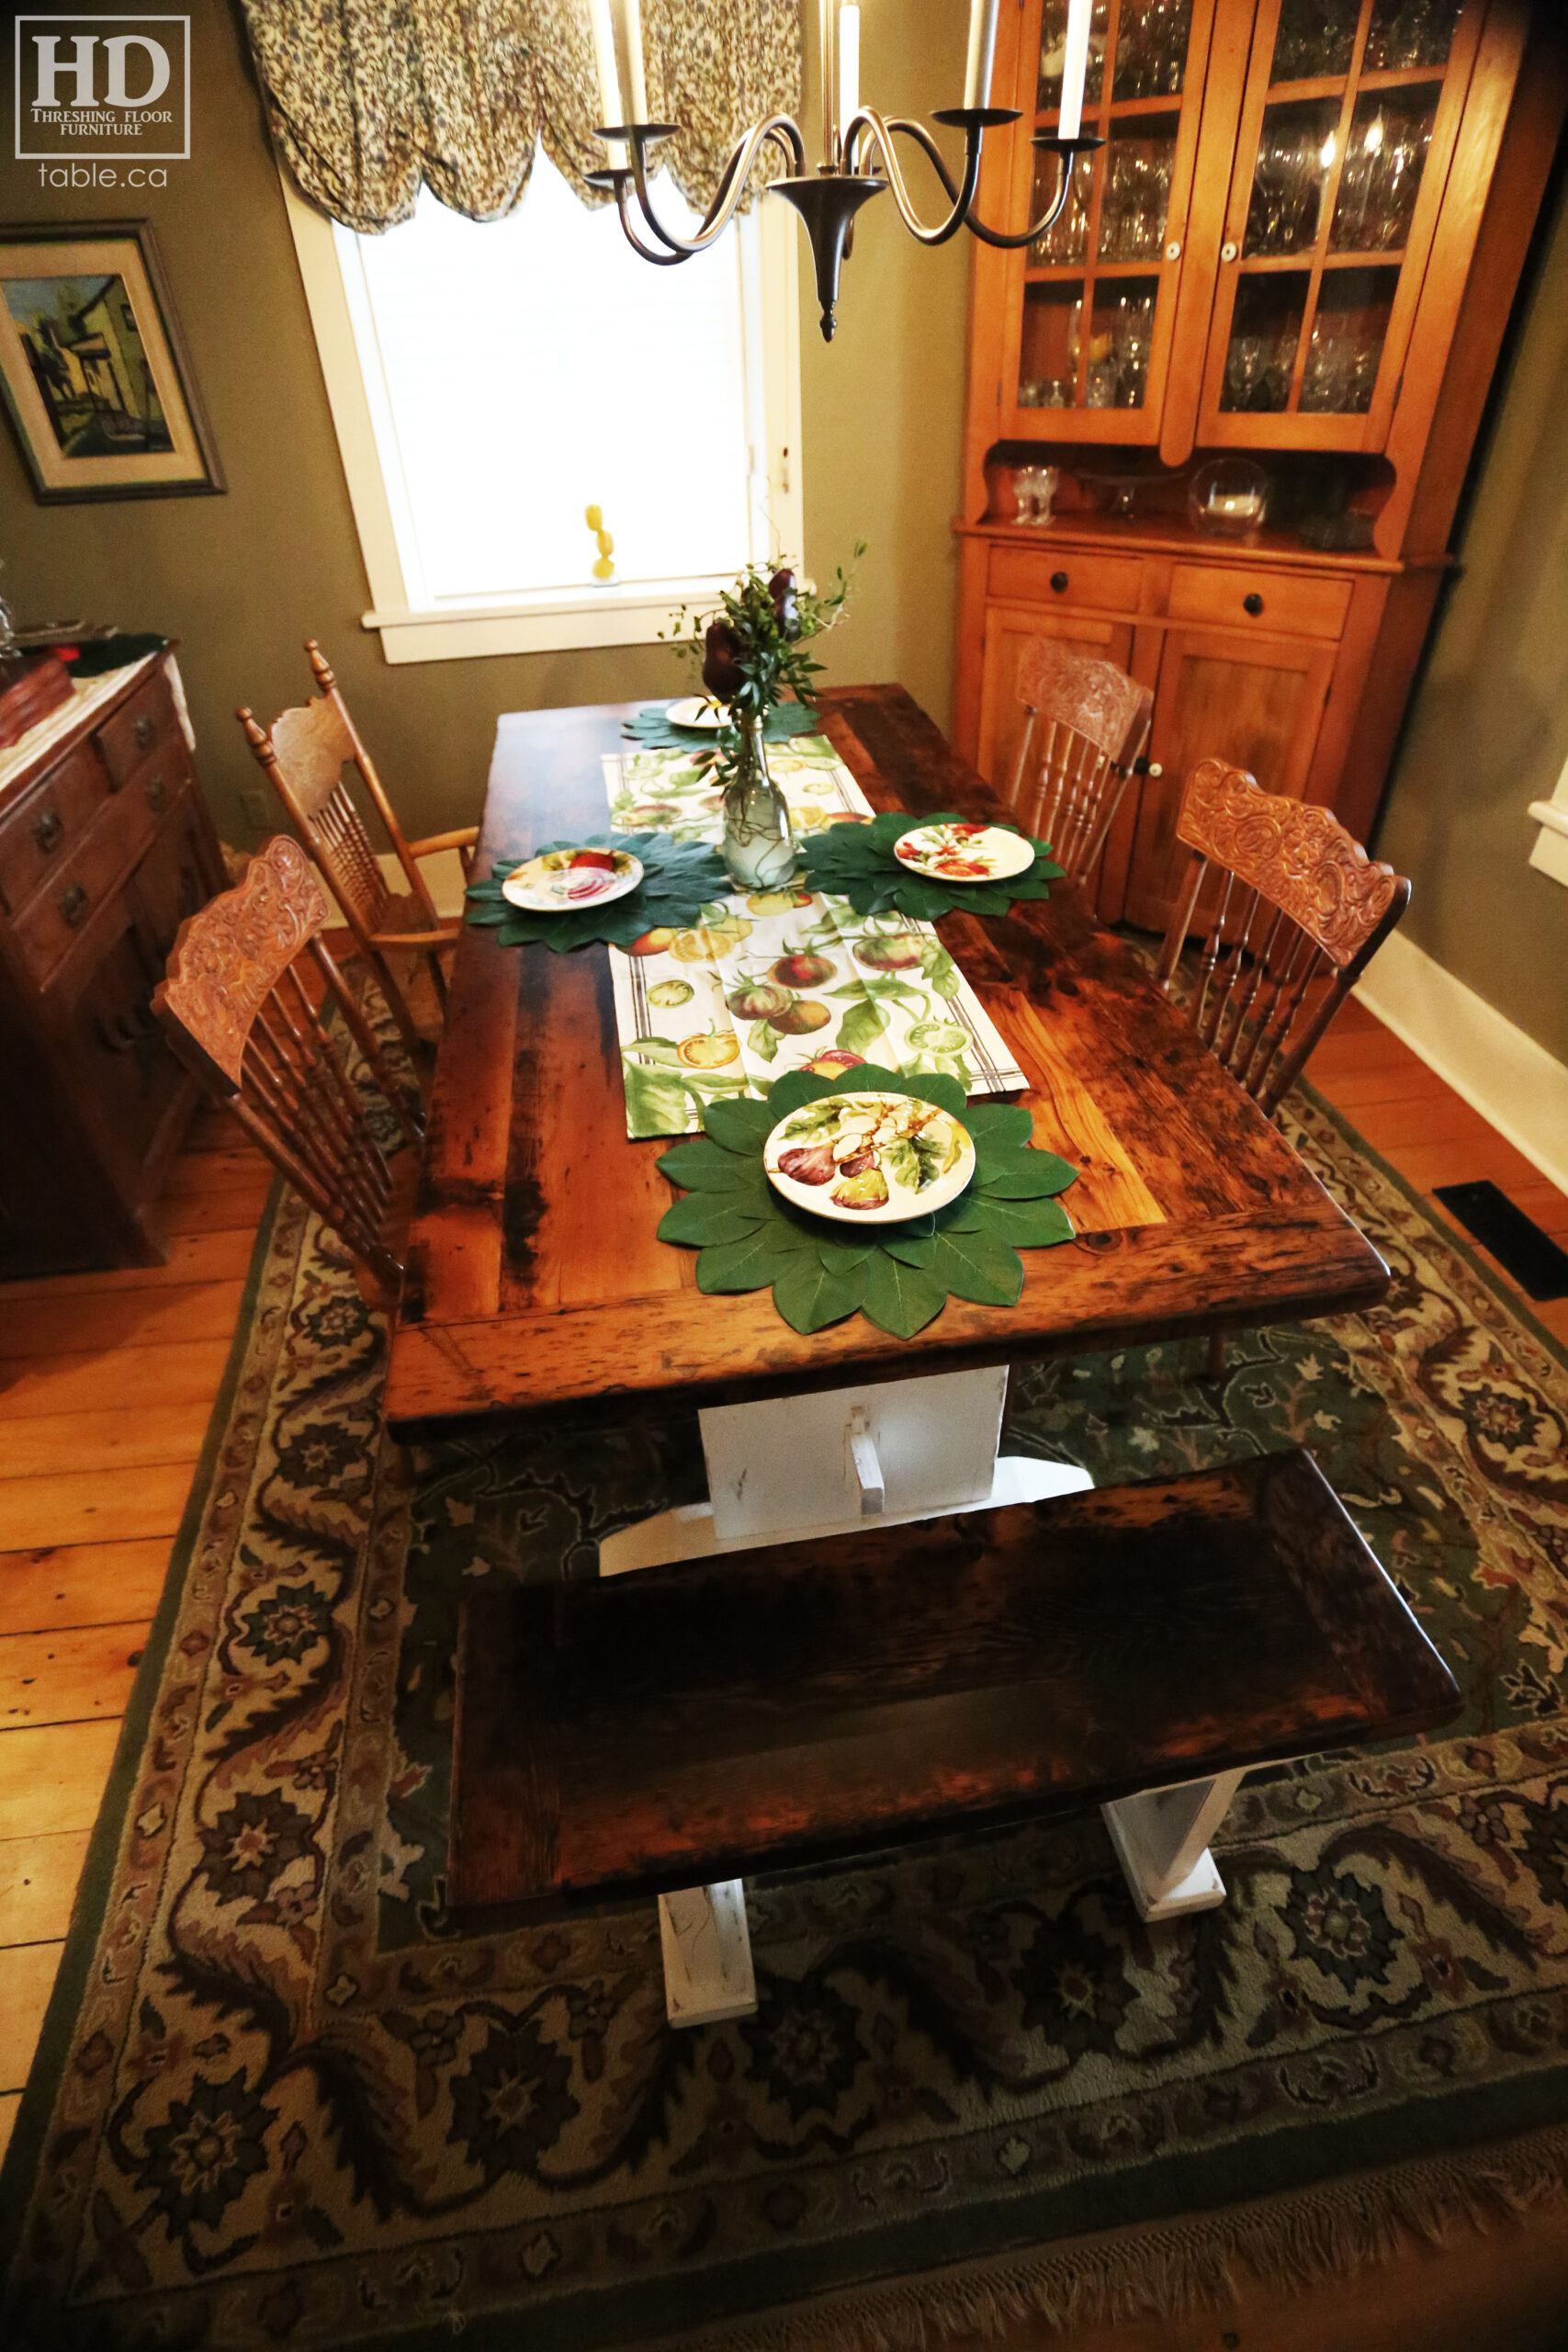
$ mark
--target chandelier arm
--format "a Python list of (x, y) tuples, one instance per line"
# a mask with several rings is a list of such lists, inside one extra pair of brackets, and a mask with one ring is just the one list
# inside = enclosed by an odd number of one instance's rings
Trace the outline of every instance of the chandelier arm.
[[(886, 119), (871, 109), (863, 109), (845, 129), (846, 165), (859, 166), (858, 150), (863, 142), (875, 151), (904, 225), (918, 241), (931, 248), (946, 243), (963, 226), (978, 183), (982, 132), (978, 127), (966, 127), (964, 168), (962, 184), (955, 183), (935, 141), (920, 123), (903, 119)], [(946, 220), (931, 227), (922, 221), (908, 194), (894, 142), (896, 131), (910, 136), (931, 161), (950, 199), (951, 209)]]
[(1014, 250), (1030, 245), (1048, 232), (1064, 212), (1071, 189), (1072, 175), (1077, 153), (1091, 152), (1105, 143), (1101, 137), (1087, 135), (1070, 141), (1058, 141), (1054, 134), (1043, 134), (1032, 141), (1037, 149), (1055, 154), (1059, 168), (1059, 183), (1055, 195), (1040, 218), (1021, 232), (1005, 232), (994, 230), (970, 213), (964, 224), (983, 242), (998, 249)]
[(687, 259), (707, 249), (722, 232), (738, 208), (752, 167), (764, 144), (772, 143), (784, 152), (799, 175), (805, 173), (805, 148), (799, 129), (790, 117), (776, 114), (752, 128), (738, 141), (726, 163), (716, 190), (700, 225), (691, 239), (682, 238), (661, 224), (651, 205), (645, 156), (646, 139), (638, 136), (639, 126), (628, 126), (625, 134), (631, 152), (631, 178), (635, 186), (638, 210), (646, 226), (675, 259)]
[(627, 241), (637, 254), (646, 261), (660, 266), (676, 266), (690, 256), (676, 250), (660, 251), (642, 242), (634, 224), (628, 198), (633, 177), (629, 171), (616, 170), (614, 174), (615, 200), (622, 228)]

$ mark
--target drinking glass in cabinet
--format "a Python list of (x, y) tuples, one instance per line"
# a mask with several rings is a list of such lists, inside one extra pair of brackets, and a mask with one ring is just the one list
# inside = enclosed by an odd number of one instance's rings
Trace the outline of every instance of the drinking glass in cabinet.
[(1287, 407), (1310, 281), (1305, 270), (1244, 277), (1238, 281), (1220, 402), (1223, 412), (1277, 413)]
[(1355, 107), (1329, 239), (1331, 252), (1397, 251), (1406, 243), (1434, 122), (1438, 93), (1436, 85), (1414, 89), (1390, 89), (1360, 93)]
[(1283, 0), (1270, 66), (1270, 83), (1276, 85), (1322, 76), (1340, 76), (1349, 72), (1361, 0)]
[(1179, 118), (1175, 115), (1141, 119), (1116, 130), (1105, 152), (1106, 183), (1102, 201), (1099, 244), (1099, 258), (1112, 261), (1156, 259), (1162, 252), (1174, 170)]
[(1363, 71), (1412, 70), (1439, 67), (1448, 62), (1461, 0), (1374, 0), (1363, 63)]
[(1026, 286), (1022, 316), (1019, 383), (1020, 407), (1064, 407), (1076, 405), (1079, 341), (1078, 322), (1082, 290), (1082, 280), (1032, 282)]
[[(1086, 257), (1086, 238), (1095, 171), (1100, 167), (1098, 154), (1080, 154), (1074, 166), (1070, 198), (1054, 223), (1032, 246), (1029, 258), (1037, 266), (1066, 265), (1081, 266)], [(1035, 163), (1033, 217), (1038, 218), (1055, 195), (1059, 169), (1054, 157), (1041, 156)]]
[(1013, 476), (1013, 487), (1018, 504), (1018, 521), (1032, 525), (1043, 525), (1052, 519), (1053, 503), (1060, 477), (1058, 469), (1052, 466), (1031, 466), (1017, 469)]
[[(1089, 375), (1089, 404), (1134, 408), (1144, 405), (1157, 288), (1153, 280), (1128, 279), (1103, 283), (1098, 289), (1094, 315), (1094, 338)], [(1106, 368), (1111, 396), (1100, 401), (1094, 397), (1098, 368)]]
[(1182, 90), (1191, 17), (1191, 0), (1122, 0), (1112, 83), (1112, 98), (1122, 100), (1176, 95)]
[(1335, 159), (1340, 100), (1328, 98), (1271, 105), (1265, 111), (1245, 233), (1244, 251), (1250, 255), (1283, 255), (1309, 250), (1317, 238), (1325, 185)]
[[(1069, 0), (1045, 0), (1042, 17), (1040, 74), (1036, 105), (1043, 111), (1059, 110)], [(1095, 0), (1091, 19), (1084, 96), (1086, 108), (1098, 105), (1101, 97), (1109, 19), (1108, 0)]]
[(1324, 274), (1303, 375), (1300, 407), (1303, 413), (1364, 414), (1371, 406), (1398, 277), (1395, 266), (1378, 268), (1342, 270)]

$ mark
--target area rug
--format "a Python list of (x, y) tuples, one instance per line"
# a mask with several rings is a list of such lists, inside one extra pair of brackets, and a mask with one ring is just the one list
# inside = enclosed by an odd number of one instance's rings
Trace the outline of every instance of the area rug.
[[(94, 1846), (72, 1937), (0, 2191), (9, 2256), (0, 2342), (62, 2352), (518, 2345), (541, 2352), (679, 2340), (734, 2347), (919, 2343), (1032, 2305), (1059, 2316), (1167, 2308), (1219, 2288), (1231, 2256), (1292, 2278), (1378, 2250), (1395, 2224), (1518, 2205), (1568, 2170), (1568, 1373), (1562, 1354), (1351, 1133), (1303, 1090), (1285, 1114), (1292, 1136), (1395, 1270), (1388, 1301), (1365, 1316), (1265, 1330), (1233, 1343), (1223, 1385), (1208, 1386), (1190, 1346), (1022, 1369), (1010, 1446), (1082, 1462), (1105, 1484), (1301, 1442), (1310, 1445), (1464, 1686), (1463, 1720), (1436, 1741), (1305, 1759), (1247, 1783), (1218, 1845), (1228, 1905), (1152, 1930), (1138, 1924), (1097, 1815), (751, 1883), (749, 1899), (761, 2003), (754, 2019), (677, 2034), (666, 2029), (654, 1905), (640, 1901), (459, 1930), (442, 1899), (453, 1641), (459, 1595), (479, 1578), (591, 1577), (604, 1532), (699, 1491), (695, 1425), (528, 1442), (493, 1437), (408, 1457), (378, 1435), (386, 1338), (315, 1219), (285, 1195), (262, 1238), (239, 1342)], [(1122, 2252), (1052, 2250), (1125, 2223)]]

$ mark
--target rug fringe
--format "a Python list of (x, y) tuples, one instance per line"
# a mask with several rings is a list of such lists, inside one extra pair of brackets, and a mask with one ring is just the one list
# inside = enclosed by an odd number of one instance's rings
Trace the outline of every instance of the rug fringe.
[(995, 2337), (1023, 2320), (1036, 2317), (1059, 2333), (1144, 2320), (1180, 2322), (1235, 2300), (1239, 2272), (1264, 2287), (1296, 2294), (1387, 2264), (1414, 2241), (1438, 2248), (1521, 2219), (1544, 2200), (1568, 2196), (1568, 2128), (1552, 2127), (1516, 2140), (1334, 2181), (1259, 2202), (1082, 2241), (1069, 2247), (931, 2273), (661, 2340), (675, 2352), (926, 2352), (956, 2336)]

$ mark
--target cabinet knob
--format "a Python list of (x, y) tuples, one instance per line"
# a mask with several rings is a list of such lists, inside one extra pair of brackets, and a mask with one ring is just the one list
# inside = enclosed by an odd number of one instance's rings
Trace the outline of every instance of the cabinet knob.
[(144, 750), (152, 743), (155, 730), (154, 721), (150, 714), (143, 712), (135, 717), (132, 726), (133, 739), (138, 748)]
[(88, 907), (88, 894), (81, 882), (73, 882), (62, 895), (59, 902), (61, 913), (68, 926), (74, 929), (80, 926), (85, 918)]
[(1234, 241), (1228, 241), (1222, 245), (1220, 258), (1226, 263), (1233, 263), (1237, 259), (1239, 248)]
[(1256, 592), (1250, 592), (1243, 599), (1244, 611), (1255, 617), (1260, 616), (1264, 610), (1264, 600), (1261, 594)]
[(1057, 594), (1065, 593), (1069, 585), (1069, 574), (1065, 571), (1057, 571), (1051, 575), (1049, 583), (1052, 590)]
[(1180, 258), (1182, 251), (1180, 240), (1170, 240), (1165, 247), (1165, 256), (1168, 261), (1174, 262)]
[(1160, 778), (1164, 773), (1162, 763), (1149, 761), (1145, 756), (1140, 755), (1133, 762), (1133, 774), (1139, 775), (1145, 775), (1155, 779)]
[(52, 853), (62, 840), (64, 831), (63, 821), (56, 808), (50, 808), (39, 816), (33, 829), (33, 839), (40, 854), (47, 855)]
[(155, 811), (161, 810), (164, 805), (167, 797), (167, 786), (164, 776), (158, 775), (149, 779), (146, 787), (146, 797), (149, 807)]

